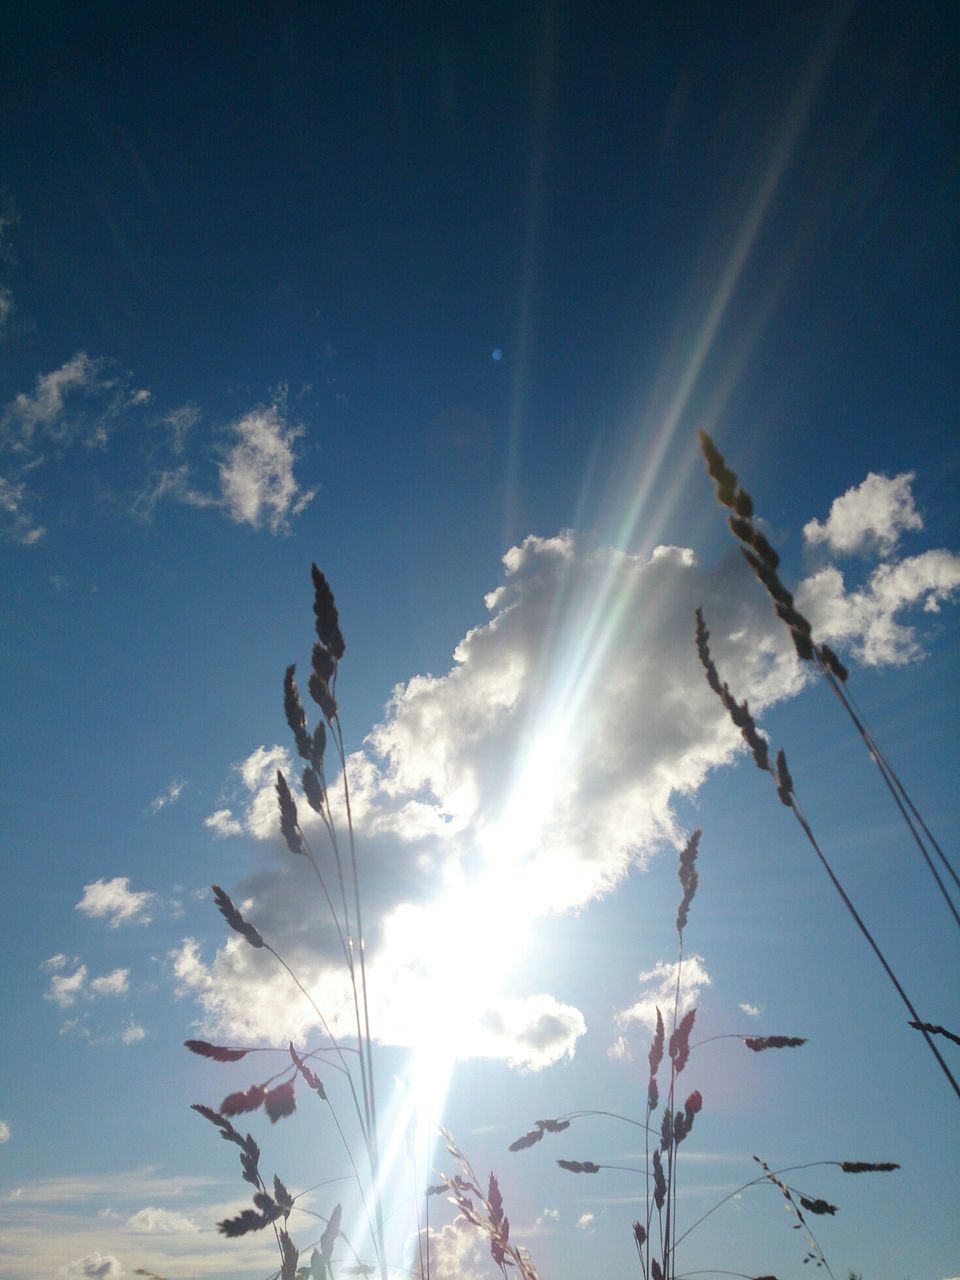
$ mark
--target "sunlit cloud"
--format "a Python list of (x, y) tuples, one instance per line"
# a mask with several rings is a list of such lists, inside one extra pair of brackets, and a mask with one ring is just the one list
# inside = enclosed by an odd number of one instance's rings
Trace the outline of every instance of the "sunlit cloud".
[(127, 1226), (139, 1233), (175, 1234), (183, 1232), (194, 1233), (198, 1231), (198, 1227), (183, 1214), (157, 1207), (145, 1207), (135, 1213), (127, 1219)]
[(755, 1019), (760, 1017), (763, 1011), (762, 1006), (760, 1006), (746, 1002), (740, 1002), (739, 1007), (742, 1012), (749, 1017)]
[(873, 571), (862, 589), (847, 592), (842, 573), (836, 567), (828, 566), (803, 581), (796, 592), (797, 606), (810, 621), (818, 638), (847, 649), (854, 657), (868, 666), (899, 665), (922, 658), (923, 650), (915, 625), (903, 622), (898, 615), (906, 609), (916, 608), (933, 615), (960, 590), (960, 556), (945, 550), (932, 550), (897, 562), (882, 563)]
[(129, 877), (114, 877), (108, 881), (101, 879), (85, 886), (82, 898), (75, 906), (76, 910), (93, 918), (109, 918), (110, 925), (115, 928), (125, 923), (149, 924), (151, 918), (147, 913), (147, 908), (156, 896), (150, 891), (134, 891), (129, 888)]
[(707, 971), (702, 956), (691, 954), (685, 956), (682, 963), (660, 961), (651, 969), (641, 972), (638, 976), (638, 983), (643, 988), (637, 1001), (617, 1013), (616, 1022), (625, 1027), (637, 1022), (650, 1031), (656, 1027), (658, 1008), (666, 1022), (676, 1003), (678, 1017), (697, 1005), (702, 989), (712, 985), (712, 979)]
[(871, 472), (864, 481), (833, 501), (826, 522), (811, 519), (803, 528), (803, 536), (808, 546), (824, 546), (837, 556), (876, 551), (885, 555), (893, 551), (903, 531), (923, 529), (923, 521), (915, 506), (911, 488), (915, 472), (903, 473), (891, 478)]
[(438, 1231), (431, 1228), (424, 1235), (424, 1249), (429, 1249), (431, 1280), (485, 1280), (489, 1273), (484, 1236), (461, 1216)]
[[(504, 581), (485, 596), (489, 619), (462, 637), (446, 675), (417, 675), (396, 687), (380, 722), (346, 764), (361, 862), (377, 870), (363, 881), (372, 1026), (384, 1043), (435, 1046), (443, 1029), (443, 1055), (500, 1059), (533, 1070), (572, 1056), (587, 1026), (580, 1012), (559, 993), (531, 992), (523, 983), (524, 964), (543, 916), (582, 908), (687, 836), (675, 817), (675, 804), (742, 751), (741, 739), (704, 680), (694, 646), (694, 609), (704, 607), (722, 676), (757, 714), (799, 693), (812, 677), (748, 571), (733, 554), (714, 569), (702, 568), (690, 548), (658, 546), (649, 557), (586, 545), (569, 530), (551, 538), (529, 537), (504, 555)], [(249, 834), (264, 847), (265, 862), (239, 889), (254, 923), (292, 965), (338, 1035), (350, 1036), (352, 1005), (335, 928), (326, 920), (309, 865), (287, 853), (277, 827), (275, 776), (282, 768), (299, 800), (301, 825), (332, 887), (336, 878), (322, 825), (301, 797), (290, 752), (263, 744), (234, 766), (228, 802), (205, 820), (215, 835)], [(315, 1013), (268, 956), (232, 935), (209, 960), (191, 938), (170, 958), (177, 989), (198, 1001), (204, 1032), (232, 1039), (306, 1037), (318, 1026)], [(905, 603), (922, 601), (929, 612), (950, 596), (960, 560), (944, 552), (880, 566), (871, 579), (868, 604), (853, 596), (832, 597), (817, 574), (798, 587), (797, 599), (821, 636), (872, 662), (900, 661), (907, 637), (885, 647), (878, 640)], [(611, 1057), (630, 1057), (629, 1025), (652, 1022), (656, 1004), (672, 1008), (676, 966), (664, 965), (641, 975), (639, 999), (620, 1011)], [(710, 978), (700, 957), (686, 959), (682, 997), (689, 1004)], [(334, 816), (342, 831), (345, 817), (336, 780), (330, 779)], [(467, 971), (448, 962), (453, 954), (478, 960)]]
[(216, 836), (223, 838), (243, 834), (245, 829), (243, 823), (235, 818), (229, 809), (224, 808), (211, 813), (204, 821), (204, 826), (213, 831)]

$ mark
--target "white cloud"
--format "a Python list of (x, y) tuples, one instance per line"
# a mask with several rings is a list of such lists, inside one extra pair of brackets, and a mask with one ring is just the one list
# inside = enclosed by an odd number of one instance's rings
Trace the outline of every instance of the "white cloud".
[(861, 484), (850, 489), (832, 503), (827, 520), (822, 525), (816, 518), (809, 521), (803, 528), (804, 540), (811, 546), (824, 544), (833, 552), (840, 555), (877, 551), (887, 555), (894, 549), (902, 531), (923, 529), (923, 521), (915, 507), (911, 487), (915, 472), (903, 473), (893, 479), (871, 472)]
[(71, 975), (54, 974), (51, 978), (49, 989), (45, 994), (45, 998), (52, 1000), (62, 1008), (66, 1008), (72, 1005), (78, 996), (83, 993), (87, 975), (86, 965), (80, 965), (78, 969)]
[(41, 435), (55, 442), (64, 440), (71, 426), (66, 416), (67, 402), (83, 394), (91, 394), (113, 387), (114, 381), (105, 377), (103, 361), (93, 360), (82, 350), (56, 370), (38, 376), (32, 393), (20, 393), (6, 407), (0, 420), (6, 441), (15, 452), (30, 453)]
[(622, 1027), (639, 1022), (652, 1031), (655, 1027), (657, 1008), (661, 1011), (668, 1031), (675, 1000), (677, 1004), (678, 1017), (697, 1005), (702, 988), (712, 985), (712, 980), (705, 967), (702, 956), (691, 954), (684, 957), (678, 989), (678, 962), (658, 962), (654, 968), (640, 973), (637, 981), (645, 988), (635, 1003), (617, 1013), (616, 1020)]
[(118, 968), (110, 973), (94, 979), (90, 983), (90, 991), (97, 995), (114, 995), (127, 993), (129, 986), (129, 969)]
[(94, 1252), (81, 1259), (71, 1262), (59, 1273), (69, 1277), (86, 1277), (92, 1280), (121, 1280), (124, 1275), (123, 1269), (114, 1255), (103, 1255), (98, 1252)]
[(32, 546), (47, 534), (45, 528), (35, 522), (30, 508), (41, 496), (29, 486), (27, 478), (53, 457), (60, 458), (78, 441), (90, 451), (105, 451), (117, 421), (129, 410), (147, 403), (151, 393), (131, 388), (129, 375), (111, 367), (109, 361), (94, 359), (81, 350), (57, 369), (38, 376), (32, 392), (21, 392), (0, 411), (0, 456), (4, 456), (5, 477), (0, 481), (0, 531), (5, 539)]
[(762, 1007), (742, 1001), (739, 1005), (740, 1010), (746, 1015), (755, 1019), (760, 1017), (763, 1011)]
[(630, 1060), (633, 1055), (629, 1043), (623, 1035), (619, 1035), (611, 1044), (606, 1051), (608, 1057), (615, 1061), (622, 1060)]
[(595, 1215), (589, 1211), (584, 1213), (578, 1218), (577, 1223), (578, 1228), (585, 1231), (591, 1230), (595, 1222)]
[(46, 529), (42, 526), (35, 524), (28, 507), (28, 495), (26, 483), (13, 483), (0, 475), (0, 515), (4, 536), (9, 540), (25, 546), (36, 545), (46, 534)]
[(0, 1120), (0, 1143), (5, 1143), (11, 1140), (11, 1129), (9, 1125), (6, 1121)]
[(147, 891), (134, 891), (129, 889), (129, 877), (116, 877), (108, 881), (101, 879), (85, 886), (82, 899), (76, 904), (75, 909), (94, 918), (110, 917), (111, 927), (117, 927), (123, 923), (134, 922), (146, 924), (151, 921), (145, 910), (156, 895)]
[(132, 1215), (127, 1221), (127, 1226), (139, 1233), (171, 1234), (184, 1232), (193, 1233), (198, 1231), (197, 1226), (182, 1214), (161, 1208), (145, 1207)]
[(204, 826), (212, 830), (215, 835), (222, 838), (242, 834), (245, 829), (243, 823), (235, 818), (229, 809), (224, 808), (216, 811), (204, 819)]
[(123, 1044), (128, 1045), (138, 1043), (144, 1039), (146, 1035), (146, 1030), (132, 1019), (122, 1031), (119, 1038)]
[[(56, 955), (40, 966), (41, 970), (50, 973), (50, 982), (43, 998), (53, 1001), (62, 1009), (70, 1008), (80, 999), (91, 1001), (101, 997), (123, 995), (129, 991), (129, 969), (121, 968), (89, 980), (87, 966), (76, 961), (68, 962), (64, 955)], [(76, 1034), (93, 1041), (94, 1037), (85, 1023), (84, 1016), (66, 1021), (61, 1028), (60, 1035)], [(78, 966), (69, 974), (61, 971), (70, 963)], [(98, 1042), (103, 1042), (117, 1036), (99, 1037)]]
[(251, 410), (232, 425), (235, 440), (219, 470), (223, 506), (229, 517), (237, 523), (248, 523), (255, 528), (268, 527), (273, 534), (286, 530), (291, 518), (301, 513), (315, 495), (316, 490), (305, 491), (299, 487), (294, 476), (294, 442), (303, 433), (302, 428), (288, 426), (276, 406)]
[[(673, 814), (677, 797), (694, 794), (710, 771), (731, 761), (743, 745), (704, 678), (694, 645), (694, 609), (703, 605), (720, 674), (757, 714), (800, 691), (810, 676), (746, 568), (733, 555), (716, 570), (702, 570), (689, 549), (660, 546), (648, 560), (608, 548), (586, 549), (568, 532), (551, 539), (530, 537), (504, 557), (505, 582), (485, 598), (492, 617), (462, 638), (446, 675), (419, 675), (396, 687), (381, 722), (347, 762), (354, 819), (362, 871), (374, 1035), (388, 1043), (429, 1045), (443, 1038), (461, 1056), (492, 1056), (532, 1070), (571, 1055), (585, 1028), (582, 1014), (561, 995), (523, 989), (524, 955), (535, 944), (539, 920), (550, 913), (580, 909), (685, 837)], [(252, 901), (249, 918), (296, 970), (335, 1028), (348, 1033), (352, 1012), (335, 930), (326, 921), (309, 865), (286, 852), (278, 831), (274, 770), (283, 768), (297, 793), (289, 753), (277, 746), (261, 746), (234, 768), (240, 790), (205, 823), (218, 834), (248, 833), (265, 844), (263, 871), (245, 880), (233, 897)], [(209, 963), (189, 938), (172, 959), (178, 988), (201, 1005), (203, 1034), (231, 1041), (307, 1035), (316, 1016), (269, 957), (231, 934)], [(622, 1024), (648, 1019), (657, 1000), (671, 1009), (674, 966), (661, 966), (642, 977), (652, 988), (620, 1015)], [(336, 887), (320, 821), (300, 800), (301, 825)], [(685, 999), (710, 980), (698, 956), (684, 966)], [(343, 822), (336, 782), (330, 779), (336, 819)], [(482, 957), (473, 970), (449, 957)], [(612, 1052), (630, 1052), (623, 1035)]]
[(431, 1228), (425, 1233), (429, 1236), (430, 1268), (432, 1280), (484, 1280), (488, 1274), (486, 1236), (461, 1217), (457, 1217), (454, 1222), (445, 1226), (438, 1232)]
[(187, 783), (180, 779), (174, 779), (165, 790), (158, 794), (149, 804), (149, 808), (152, 813), (156, 813), (168, 805), (175, 803), (179, 798)]
[(864, 589), (847, 592), (841, 572), (833, 566), (826, 567), (803, 581), (796, 592), (797, 607), (808, 618), (818, 639), (849, 648), (855, 657), (869, 666), (907, 663), (921, 657), (923, 652), (914, 627), (899, 620), (898, 616), (904, 609), (921, 607), (925, 613), (934, 613), (960, 589), (960, 557), (945, 550), (931, 550), (897, 562), (880, 564), (871, 574)]

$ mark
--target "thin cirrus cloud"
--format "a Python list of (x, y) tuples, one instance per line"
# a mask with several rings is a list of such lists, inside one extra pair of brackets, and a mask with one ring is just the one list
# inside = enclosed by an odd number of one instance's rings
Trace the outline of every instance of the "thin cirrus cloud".
[(133, 386), (129, 375), (105, 360), (93, 358), (81, 350), (55, 370), (38, 376), (32, 391), (19, 393), (0, 412), (0, 534), (8, 540), (29, 547), (46, 537), (47, 529), (35, 520), (33, 509), (43, 496), (36, 484), (39, 471), (61, 459), (79, 442), (88, 455), (105, 451), (118, 425), (131, 413), (150, 402), (150, 391)]
[[(364, 883), (372, 986), (384, 995), (373, 1021), (380, 1038), (402, 1044), (430, 1038), (421, 1010), (439, 1010), (462, 1056), (496, 1057), (531, 1070), (572, 1055), (585, 1026), (581, 1013), (557, 993), (500, 993), (496, 984), (519, 972), (540, 916), (576, 909), (614, 889), (633, 865), (642, 869), (658, 851), (682, 841), (673, 806), (743, 749), (739, 737), (703, 678), (693, 640), (695, 608), (703, 605), (720, 674), (757, 713), (801, 691), (810, 676), (756, 584), (734, 556), (706, 570), (686, 548), (660, 547), (647, 559), (604, 547), (586, 548), (571, 531), (552, 538), (528, 538), (504, 557), (505, 581), (485, 598), (491, 618), (465, 635), (445, 676), (416, 676), (395, 689), (382, 721), (347, 762), (353, 818), (364, 859), (378, 871)], [(858, 593), (838, 587), (833, 595), (845, 614), (828, 613), (817, 574), (798, 588), (798, 599), (821, 637), (870, 663), (897, 662), (920, 653), (920, 635), (898, 615), (913, 604), (937, 605), (952, 594), (960, 558), (943, 551), (885, 564)], [(171, 959), (178, 989), (198, 1001), (205, 1030), (231, 1038), (309, 1033), (312, 1015), (266, 957), (233, 934), (209, 962), (190, 938)], [(303, 861), (289, 860), (279, 877), (268, 864), (239, 887), (255, 923), (289, 960), (339, 1029), (348, 1030), (349, 992), (338, 965), (336, 932), (318, 921)], [(243, 832), (279, 849), (274, 772), (282, 767), (296, 790), (296, 777), (286, 748), (261, 746), (234, 768), (237, 795), (206, 821), (222, 837)], [(509, 954), (494, 957), (493, 998), (467, 1001), (443, 974), (445, 953), (491, 953), (484, 939), (495, 919)], [(619, 1014), (621, 1041), (612, 1051), (629, 1054), (629, 1025), (647, 1019), (676, 975), (664, 966), (643, 975), (638, 998)], [(301, 824), (318, 851), (325, 847), (320, 823), (300, 797)], [(710, 980), (702, 960), (685, 964), (687, 980), (701, 986)], [(894, 644), (877, 643), (883, 629), (899, 628)]]
[(156, 895), (151, 892), (131, 890), (129, 877), (121, 876), (108, 880), (100, 879), (84, 887), (82, 899), (74, 905), (76, 910), (93, 918), (108, 918), (111, 926), (115, 928), (127, 923), (149, 924), (152, 917), (146, 912)]
[(174, 779), (165, 790), (158, 794), (150, 803), (148, 807), (151, 813), (158, 813), (164, 808), (174, 803), (178, 800), (187, 784), (184, 780)]

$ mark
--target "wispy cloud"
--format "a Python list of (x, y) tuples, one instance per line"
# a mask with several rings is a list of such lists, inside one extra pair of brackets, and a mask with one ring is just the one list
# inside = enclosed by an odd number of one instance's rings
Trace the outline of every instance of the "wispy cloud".
[(109, 917), (112, 928), (130, 922), (148, 924), (151, 918), (146, 912), (156, 895), (147, 891), (134, 891), (129, 888), (129, 877), (123, 876), (108, 880), (100, 879), (84, 887), (83, 898), (76, 904), (75, 909), (93, 918)]
[(924, 522), (916, 509), (911, 488), (915, 472), (903, 473), (892, 478), (871, 472), (864, 481), (833, 501), (826, 522), (811, 519), (804, 527), (803, 536), (808, 546), (823, 545), (839, 556), (874, 551), (886, 555), (893, 551), (903, 530), (922, 530)]
[(265, 527), (276, 533), (286, 530), (291, 519), (302, 512), (315, 495), (316, 490), (302, 490), (294, 476), (294, 443), (304, 429), (288, 425), (276, 406), (251, 410), (232, 425), (234, 441), (219, 469), (223, 507), (231, 520), (258, 528)]
[(35, 523), (29, 507), (29, 496), (25, 482), (13, 483), (0, 475), (0, 516), (3, 520), (4, 535), (9, 540), (25, 546), (33, 546), (44, 537), (47, 531), (45, 527)]
[(10, 1125), (5, 1121), (0, 1119), (0, 1143), (5, 1143), (10, 1141), (12, 1135)]
[(757, 1005), (746, 1002), (740, 1002), (739, 1007), (742, 1012), (749, 1017), (756, 1019), (760, 1017), (763, 1011), (762, 1007)]
[(199, 417), (189, 405), (164, 419), (172, 432), (168, 464), (154, 468), (134, 497), (131, 508), (132, 514), (149, 521), (162, 501), (168, 500), (195, 507), (217, 508), (231, 521), (278, 534), (288, 531), (292, 520), (302, 513), (316, 494), (316, 489), (304, 489), (295, 477), (296, 441), (305, 434), (303, 427), (289, 424), (279, 404), (253, 408), (230, 424), (218, 464), (219, 491), (211, 492), (195, 481), (195, 465), (182, 459), (187, 434)]
[(684, 957), (682, 970), (677, 962), (658, 962), (652, 969), (639, 973), (638, 982), (643, 989), (637, 1001), (616, 1013), (616, 1021), (622, 1026), (639, 1023), (649, 1030), (656, 1026), (658, 1007), (667, 1022), (667, 1012), (672, 1011), (676, 999), (679, 1016), (696, 1006), (703, 988), (712, 985), (712, 979), (707, 971), (702, 956), (691, 954)]
[(165, 790), (158, 794), (149, 804), (149, 810), (153, 813), (157, 813), (167, 806), (176, 802), (179, 798), (187, 784), (183, 779), (174, 779)]
[(106, 450), (117, 423), (130, 411), (149, 402), (151, 392), (133, 386), (129, 375), (111, 365), (110, 361), (92, 358), (81, 350), (58, 368), (38, 376), (31, 391), (18, 393), (0, 412), (0, 459), (5, 474), (0, 485), (0, 530), (6, 539), (32, 546), (45, 535), (46, 529), (35, 521), (31, 510), (40, 498), (35, 486), (35, 474), (54, 457), (61, 457), (78, 442), (88, 453)]

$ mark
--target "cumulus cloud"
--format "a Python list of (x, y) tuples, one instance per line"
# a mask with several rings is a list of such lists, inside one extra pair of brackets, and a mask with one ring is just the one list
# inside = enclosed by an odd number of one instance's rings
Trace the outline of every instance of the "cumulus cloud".
[(179, 779), (174, 779), (165, 790), (158, 794), (149, 804), (149, 808), (152, 813), (157, 813), (165, 807), (176, 802), (182, 793), (186, 785), (186, 781)]
[(485, 1237), (461, 1216), (438, 1231), (431, 1228), (424, 1234), (424, 1247), (429, 1247), (431, 1277), (435, 1280), (484, 1280), (488, 1273), (485, 1256)]
[(145, 1207), (132, 1215), (127, 1221), (127, 1226), (133, 1230), (140, 1233), (172, 1234), (185, 1232), (194, 1233), (198, 1231), (197, 1226), (184, 1215), (162, 1208)]
[(595, 1215), (589, 1211), (581, 1214), (577, 1221), (577, 1227), (582, 1230), (589, 1231), (593, 1228), (595, 1221)]
[(658, 962), (655, 967), (639, 974), (638, 981), (643, 989), (637, 1001), (616, 1014), (616, 1020), (622, 1027), (638, 1022), (652, 1031), (656, 1026), (658, 1007), (667, 1022), (667, 1011), (672, 1011), (675, 999), (678, 999), (678, 1017), (697, 1005), (702, 988), (712, 985), (712, 980), (700, 955), (691, 954), (684, 958), (681, 971), (678, 998), (678, 962)]
[(760, 1017), (762, 1013), (762, 1007), (746, 1002), (741, 1002), (739, 1005), (740, 1010), (746, 1015), (755, 1019)]
[(134, 922), (148, 924), (151, 918), (145, 911), (156, 895), (147, 891), (134, 891), (129, 888), (129, 877), (116, 877), (108, 881), (101, 879), (85, 886), (82, 899), (75, 905), (75, 909), (93, 918), (109, 917), (111, 926), (116, 927), (124, 923)]
[(62, 1008), (66, 1008), (72, 1005), (79, 995), (83, 993), (87, 976), (87, 970), (85, 965), (80, 965), (72, 975), (66, 975), (57, 973), (52, 976), (48, 990), (45, 994), (45, 998), (52, 1000)]
[(931, 550), (916, 556), (877, 566), (862, 589), (847, 592), (841, 571), (831, 565), (801, 582), (796, 594), (797, 606), (809, 619), (818, 638), (848, 649), (859, 660), (869, 666), (907, 663), (922, 656), (923, 650), (914, 626), (902, 621), (899, 616), (905, 609), (918, 608), (929, 614), (939, 612), (942, 603), (952, 598), (960, 587), (960, 556), (945, 550)]
[(120, 1033), (119, 1038), (124, 1045), (129, 1045), (138, 1043), (144, 1039), (146, 1035), (146, 1030), (132, 1019)]
[(129, 986), (129, 969), (118, 968), (110, 973), (94, 979), (90, 983), (90, 991), (97, 995), (114, 995), (127, 993)]
[[(810, 675), (738, 556), (705, 571), (688, 548), (658, 547), (650, 557), (583, 545), (569, 531), (552, 538), (530, 537), (504, 555), (504, 582), (485, 597), (490, 617), (463, 637), (445, 675), (417, 675), (395, 688), (382, 720), (346, 764), (362, 864), (375, 869), (364, 881), (369, 983), (375, 1034), (395, 1044), (453, 1042), (459, 1054), (497, 1057), (531, 1070), (570, 1056), (585, 1028), (582, 1014), (558, 994), (524, 990), (523, 961), (543, 915), (580, 909), (685, 837), (674, 815), (677, 798), (694, 794), (710, 771), (731, 761), (743, 746), (703, 677), (694, 646), (694, 611), (703, 605), (721, 675), (757, 714), (800, 691)], [(247, 833), (263, 844), (263, 869), (243, 882), (236, 897), (249, 899), (251, 920), (287, 958), (336, 1028), (349, 1035), (351, 1004), (335, 929), (324, 921), (306, 861), (289, 857), (279, 836), (274, 781), (279, 766), (297, 789), (290, 754), (278, 746), (260, 746), (234, 768), (235, 793), (205, 822), (217, 835)], [(172, 958), (178, 988), (200, 1002), (204, 1033), (238, 1039), (308, 1034), (316, 1016), (264, 953), (231, 936), (210, 961), (189, 938)], [(675, 966), (661, 966), (640, 977), (647, 990), (620, 1017), (621, 1027), (650, 1019), (657, 1000), (671, 1008)], [(300, 822), (333, 886), (336, 882), (321, 824), (300, 797)], [(952, 580), (946, 568), (925, 561), (926, 599), (938, 603)], [(684, 965), (684, 999), (691, 1001), (710, 978), (697, 956)], [(903, 574), (893, 584), (880, 578), (874, 594), (891, 608), (909, 595)], [(825, 638), (836, 637), (810, 589), (801, 606)], [(851, 622), (844, 633), (848, 647), (866, 640)], [(330, 779), (335, 818), (343, 826), (337, 784)], [(610, 1052), (630, 1053), (625, 1034)]]
[[(40, 968), (52, 973), (45, 997), (63, 1008), (71, 1007), (78, 998), (93, 999), (97, 997), (126, 994), (129, 988), (129, 970), (121, 968), (88, 981), (88, 971), (85, 964), (81, 964), (70, 974), (62, 973), (59, 967), (51, 971), (49, 960)], [(66, 958), (58, 956), (52, 959), (59, 962)]]
[(98, 1252), (94, 1252), (81, 1259), (69, 1263), (65, 1268), (61, 1269), (61, 1274), (70, 1277), (85, 1277), (91, 1280), (122, 1280), (124, 1272), (117, 1258), (112, 1255), (103, 1255)]
[(903, 531), (923, 529), (923, 520), (916, 510), (911, 488), (915, 472), (903, 473), (892, 478), (871, 472), (861, 484), (851, 488), (833, 502), (825, 523), (812, 518), (804, 527), (803, 536), (809, 546), (824, 545), (835, 554), (846, 555), (875, 551), (885, 555), (893, 551)]
[(0, 1143), (5, 1143), (11, 1140), (11, 1129), (9, 1125), (6, 1121), (0, 1120)]
[(204, 821), (204, 826), (211, 830), (219, 837), (223, 838), (243, 834), (245, 829), (243, 823), (234, 817), (230, 809), (224, 808), (211, 813)]

